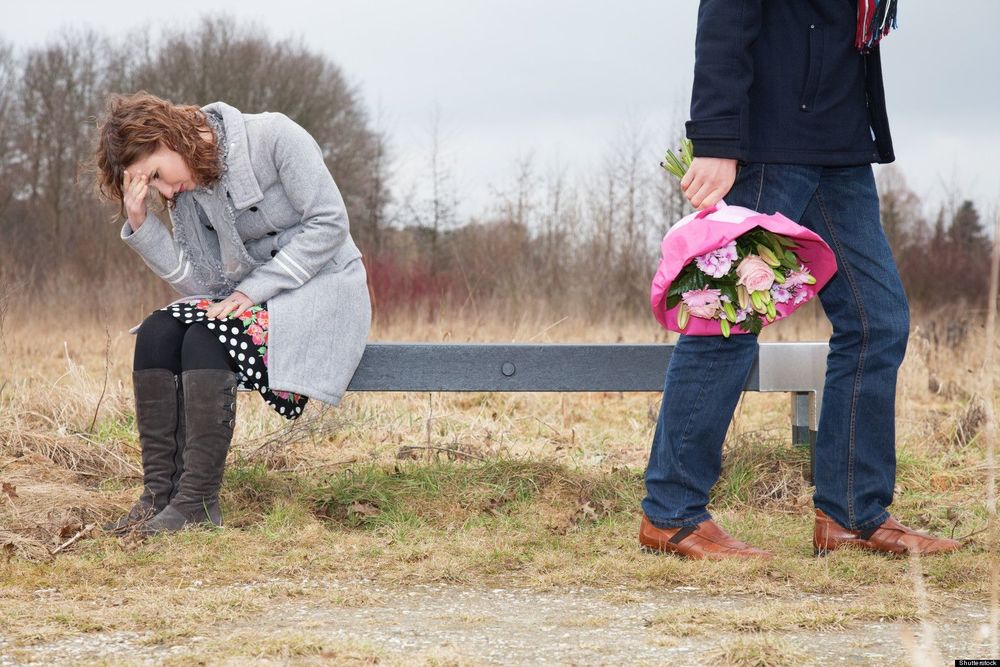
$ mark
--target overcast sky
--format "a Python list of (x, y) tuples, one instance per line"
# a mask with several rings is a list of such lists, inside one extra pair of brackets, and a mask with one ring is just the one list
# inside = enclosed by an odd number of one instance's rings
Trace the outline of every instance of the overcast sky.
[[(559, 163), (578, 174), (592, 173), (627, 127), (642, 127), (646, 133), (650, 167), (653, 171), (677, 124), (685, 119), (689, 102), (697, 4), (696, 0), (368, 0), (242, 0), (239, 4), (184, 0), (138, 4), (106, 0), (46, 0), (42, 2), (3, 2), (0, 35), (17, 46), (39, 45), (63, 27), (87, 25), (114, 37), (143, 25), (178, 27), (204, 13), (228, 10), (230, 15), (260, 22), (275, 38), (296, 37), (333, 59), (358, 86), (369, 109), (380, 114), (393, 143), (401, 189), (423, 169), (429, 152), (431, 119), (439, 109), (445, 151), (451, 161), (466, 214), (476, 213), (489, 200), (491, 191), (512, 181), (515, 160), (531, 153), (542, 173)], [(897, 161), (913, 188), (927, 200), (941, 201), (944, 183), (953, 184), (988, 211), (1000, 204), (1000, 42), (996, 36), (1000, 7), (998, 0), (964, 0), (960, 3), (901, 0), (899, 31), (891, 34), (883, 46), (883, 62)]]

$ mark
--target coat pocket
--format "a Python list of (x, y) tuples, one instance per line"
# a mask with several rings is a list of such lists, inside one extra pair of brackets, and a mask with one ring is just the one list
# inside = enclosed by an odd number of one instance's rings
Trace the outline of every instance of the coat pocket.
[(806, 75), (800, 102), (800, 111), (807, 112), (811, 111), (814, 106), (822, 75), (824, 52), (824, 34), (823, 27), (818, 24), (811, 24), (809, 28), (809, 45)]

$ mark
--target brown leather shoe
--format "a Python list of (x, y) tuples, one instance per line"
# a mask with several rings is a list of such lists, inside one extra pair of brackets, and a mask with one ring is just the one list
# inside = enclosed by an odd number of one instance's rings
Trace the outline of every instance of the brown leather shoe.
[(927, 555), (955, 551), (962, 547), (958, 540), (938, 537), (903, 526), (895, 518), (891, 517), (874, 529), (855, 531), (844, 528), (817, 508), (814, 529), (814, 554), (825, 555), (831, 551), (842, 548), (849, 547), (894, 554), (911, 554)]
[(756, 558), (768, 559), (772, 557), (771, 553), (748, 545), (732, 537), (710, 519), (693, 526), (663, 529), (654, 526), (645, 515), (641, 521), (639, 539), (641, 545), (646, 549), (660, 552), (673, 553), (693, 559)]

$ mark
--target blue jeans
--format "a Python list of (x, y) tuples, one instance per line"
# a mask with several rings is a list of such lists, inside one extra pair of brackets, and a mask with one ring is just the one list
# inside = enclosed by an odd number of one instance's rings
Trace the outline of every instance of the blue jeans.
[[(818, 295), (833, 328), (815, 450), (814, 505), (844, 527), (857, 530), (877, 526), (887, 519), (895, 482), (895, 393), (898, 368), (904, 357), (909, 328), (908, 303), (880, 221), (878, 197), (871, 166), (829, 167), (753, 163), (742, 168), (725, 202), (768, 213), (778, 211), (820, 235), (835, 253), (839, 271)], [(652, 524), (663, 528), (694, 525), (711, 517), (706, 508), (710, 490), (720, 475), (724, 437), (759, 347), (756, 335), (694, 336), (681, 335), (670, 359), (659, 416), (646, 475), (647, 495), (641, 506)]]

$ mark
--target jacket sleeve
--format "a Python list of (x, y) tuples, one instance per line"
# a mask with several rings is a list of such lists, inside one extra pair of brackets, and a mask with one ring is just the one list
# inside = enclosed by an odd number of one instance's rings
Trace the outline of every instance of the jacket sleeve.
[(749, 90), (752, 83), (754, 66), (751, 48), (760, 31), (763, 0), (700, 0), (695, 50), (694, 79), (691, 106), (691, 118), (686, 124), (686, 136), (692, 141), (695, 156), (728, 158), (747, 160), (749, 148)]
[(150, 269), (183, 296), (206, 293), (207, 289), (195, 279), (192, 265), (163, 224), (152, 212), (148, 212), (145, 221), (137, 230), (133, 230), (127, 220), (121, 230), (121, 239), (139, 254)]
[(301, 214), (302, 228), (270, 261), (257, 268), (235, 288), (244, 293), (256, 304), (261, 304), (283, 290), (294, 289), (304, 284), (332, 260), (349, 235), (349, 222), (344, 201), (324, 161), (322, 151), (316, 141), (307, 131), (283, 114), (275, 114), (276, 135), (273, 156), (279, 179), (292, 207)]

